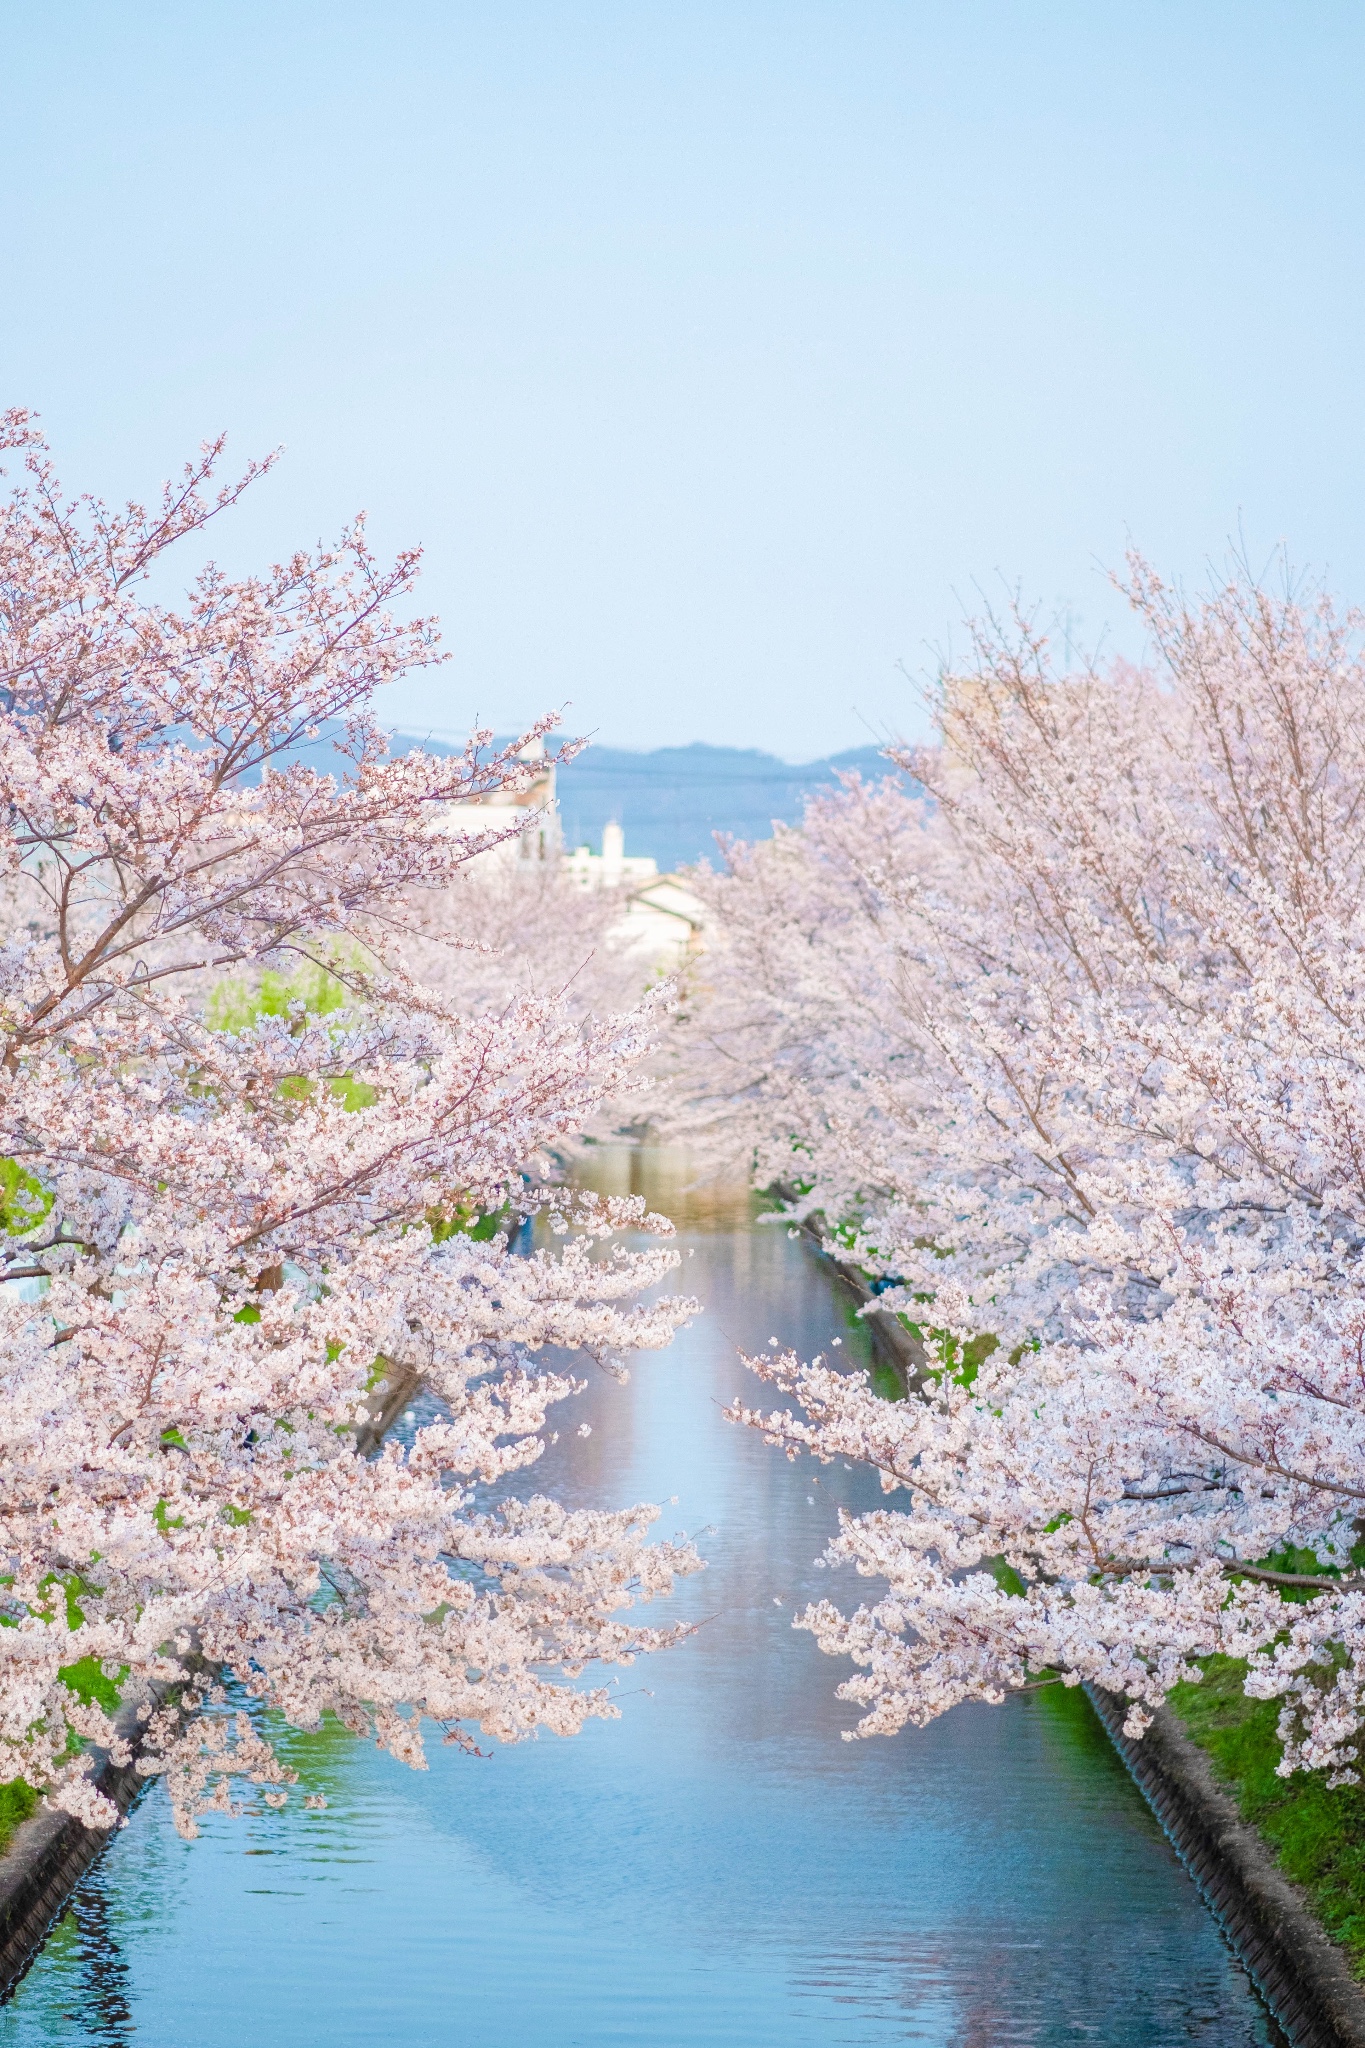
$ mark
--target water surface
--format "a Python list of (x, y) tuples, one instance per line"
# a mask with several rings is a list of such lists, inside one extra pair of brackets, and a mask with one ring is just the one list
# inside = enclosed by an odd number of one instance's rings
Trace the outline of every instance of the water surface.
[(1096, 2042), (1107, 2048), (1237, 2048), (1281, 2039), (1083, 1701), (1056, 1689), (990, 1709), (969, 1707), (889, 1741), (841, 1742), (853, 1713), (832, 1696), (842, 1670), (791, 1627), (792, 1609), (814, 1594), (862, 1590), (813, 1567), (840, 1504), (870, 1505), (877, 1496), (864, 1474), (788, 1462), (720, 1417), (721, 1403), (753, 1382), (736, 1355), (777, 1336), (810, 1354), (839, 1335), (852, 1356), (866, 1341), (827, 1271), (780, 1227), (753, 1226), (743, 1199), (686, 1197), (677, 1160), (618, 1152), (601, 1156), (598, 1185), (640, 1184), (680, 1221), (684, 1282), (708, 1310), (666, 1353), (635, 1359), (627, 1387), (596, 1376), (579, 1409), (594, 1431), (582, 1441), (568, 1429), (528, 1483), (581, 1504), (676, 1498), (662, 1527), (699, 1532), (710, 1569), (683, 1586), (672, 1611), (710, 1619), (683, 1647), (621, 1675), (622, 1720), (472, 1759), (435, 1744), (421, 1775), (334, 1731), (293, 1742), (292, 1759), (329, 1809), (234, 1822), (211, 1816), (198, 1843), (182, 1844), (155, 1789), (98, 1864), (0, 2021), (3, 2048), (88, 2041), (151, 2048), (570, 2048), (920, 2043), (956, 2048)]

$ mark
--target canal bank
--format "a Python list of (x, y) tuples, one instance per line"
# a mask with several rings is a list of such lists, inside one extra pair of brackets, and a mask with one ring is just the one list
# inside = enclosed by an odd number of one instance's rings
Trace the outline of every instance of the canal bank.
[[(0, 1853), (0, 2001), (9, 1996), (41, 1948), (43, 1942), (85, 1874), (110, 1841), (107, 1833), (92, 1831), (75, 1817), (41, 1803), (7, 1835)], [(92, 1779), (98, 1790), (114, 1803), (121, 1816), (127, 1815), (147, 1788), (147, 1780), (135, 1770), (145, 1717), (140, 1717), (135, 1702), (124, 1705), (114, 1717), (115, 1739), (128, 1755), (128, 1763), (115, 1762), (107, 1749), (92, 1745)], [(155, 1703), (162, 1706), (169, 1695), (169, 1688), (159, 1688)]]
[[(1231, 1942), (1296, 2048), (1365, 2047), (1365, 1788), (1327, 1788), (1320, 1777), (1279, 1779), (1276, 1701), (1248, 1701), (1241, 1687), (1242, 1668), (1215, 1657), (1201, 1684), (1179, 1686), (1142, 1742), (1123, 1735), (1126, 1702), (1090, 1686), (1084, 1688), (1104, 1727)], [(877, 1312), (877, 1286), (865, 1272), (841, 1258), (818, 1212), (799, 1225), (804, 1237), (860, 1306), (877, 1351), (905, 1393), (912, 1394), (925, 1363), (924, 1348), (898, 1315)], [(773, 1197), (791, 1204), (797, 1190), (778, 1185)]]
[[(0, 1836), (0, 2004), (11, 1996), (90, 1867), (108, 1844), (111, 1837), (40, 1801)], [(144, 1740), (146, 1715), (130, 1700), (114, 1716), (114, 1738), (128, 1762), (116, 1762), (107, 1749), (91, 1744), (92, 1782), (125, 1819), (148, 1789), (148, 1779), (136, 1770)], [(420, 1393), (421, 1382), (415, 1373), (394, 1371), (382, 1382), (369, 1402), (369, 1418), (355, 1430), (359, 1454), (372, 1455), (393, 1423)], [(154, 1705), (163, 1706), (176, 1689), (162, 1685), (151, 1689)], [(26, 1804), (34, 1799), (28, 1787), (17, 1785), (6, 1790), (23, 1791)]]
[(1330, 1938), (1303, 1890), (1288, 1879), (1263, 1835), (1242, 1817), (1235, 1798), (1170, 1707), (1163, 1708), (1139, 1742), (1123, 1734), (1126, 1702), (1097, 1688), (1085, 1689), (1107, 1732), (1293, 2048), (1365, 2048), (1365, 1991), (1344, 1949)]
[[(876, 1357), (894, 1374), (904, 1392), (910, 1390), (923, 1370), (927, 1359), (922, 1342), (913, 1335), (899, 1315), (878, 1309), (876, 1288), (865, 1271), (840, 1257), (836, 1248), (832, 1247), (824, 1213), (818, 1211), (804, 1218), (797, 1227), (809, 1247), (826, 1264), (836, 1286), (855, 1300)], [(779, 1183), (770, 1190), (771, 1197), (788, 1204), (798, 1199), (795, 1187)]]
[(943, 2048), (1053, 2048), (1086, 2037), (1116, 2048), (1284, 2043), (1086, 1703), (1061, 1690), (958, 1713), (887, 1742), (841, 1743), (850, 1711), (834, 1697), (841, 1670), (790, 1624), (793, 1611), (832, 1587), (815, 1562), (841, 1507), (857, 1513), (881, 1499), (870, 1474), (793, 1466), (720, 1415), (735, 1391), (757, 1392), (738, 1359), (774, 1337), (871, 1361), (865, 1324), (823, 1266), (779, 1227), (753, 1227), (748, 1201), (690, 1196), (654, 1162), (599, 1161), (601, 1185), (641, 1193), (679, 1218), (683, 1281), (708, 1307), (670, 1351), (634, 1360), (628, 1387), (595, 1375), (569, 1427), (521, 1483), (580, 1504), (653, 1498), (667, 1503), (662, 1530), (697, 1534), (710, 1569), (682, 1587), (675, 1610), (703, 1624), (681, 1649), (620, 1675), (621, 1721), (473, 1759), (437, 1748), (419, 1775), (334, 1730), (286, 1739), (288, 1759), (328, 1811), (209, 1820), (198, 1844), (180, 1843), (156, 1787), (86, 1878), (0, 2023), (4, 2048), (97, 2039), (102, 2048), (240, 2048), (241, 2041), (301, 2048), (486, 2048), (636, 2048), (780, 2048), (922, 2041)]

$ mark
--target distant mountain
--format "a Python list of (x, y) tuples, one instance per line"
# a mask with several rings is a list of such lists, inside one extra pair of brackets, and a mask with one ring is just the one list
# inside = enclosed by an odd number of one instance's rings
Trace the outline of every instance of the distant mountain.
[[(598, 851), (604, 825), (615, 820), (623, 826), (627, 854), (654, 856), (662, 872), (716, 856), (716, 832), (748, 840), (769, 837), (774, 821), (798, 822), (808, 793), (833, 784), (839, 770), (856, 770), (869, 779), (893, 772), (879, 747), (867, 746), (796, 766), (760, 750), (693, 744), (638, 753), (594, 744), (557, 773), (558, 797), (566, 847), (587, 844)], [(438, 753), (453, 751), (446, 743), (398, 732), (392, 740), (396, 754), (419, 748)]]
[(600, 845), (602, 826), (614, 819), (623, 825), (627, 853), (652, 854), (663, 871), (716, 855), (716, 832), (748, 840), (769, 837), (774, 821), (798, 822), (808, 793), (834, 783), (838, 770), (856, 770), (870, 779), (893, 771), (877, 746), (867, 746), (796, 767), (760, 750), (720, 747), (698, 743), (638, 753), (594, 745), (558, 772), (558, 794), (566, 845)]
[[(805, 764), (791, 765), (761, 750), (693, 744), (638, 753), (594, 744), (558, 772), (558, 794), (566, 847), (588, 844), (600, 850), (603, 826), (614, 820), (624, 827), (627, 854), (652, 855), (663, 872), (716, 855), (716, 832), (747, 840), (769, 837), (774, 821), (797, 823), (810, 792), (834, 784), (839, 771), (856, 770), (869, 780), (894, 772), (877, 745), (868, 745)], [(328, 723), (314, 740), (291, 750), (291, 755), (325, 771), (337, 764), (333, 748), (339, 728)], [(399, 731), (391, 737), (395, 755), (419, 749), (441, 756), (458, 750), (447, 741)]]

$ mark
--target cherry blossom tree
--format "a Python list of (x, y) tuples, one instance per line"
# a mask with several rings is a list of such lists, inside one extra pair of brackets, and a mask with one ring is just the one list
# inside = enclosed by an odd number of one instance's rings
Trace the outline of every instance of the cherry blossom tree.
[[(1365, 1409), (1361, 1092), (1365, 686), (1357, 619), (1339, 619), (1323, 597), (1271, 596), (1242, 576), (1194, 606), (1134, 562), (1128, 591), (1151, 636), (1155, 667), (1059, 676), (1026, 620), (979, 636), (973, 670), (944, 689), (942, 749), (905, 757), (934, 802), (890, 859), (884, 832), (848, 848), (843, 897), (870, 956), (861, 972), (885, 1013), (872, 1033), (838, 981), (825, 998), (819, 1114), (802, 1123), (788, 1094), (768, 1140), (815, 1161), (805, 1200), (842, 1204), (849, 1255), (894, 1284), (884, 1296), (930, 1338), (933, 1364), (911, 1399), (890, 1406), (822, 1360), (751, 1360), (797, 1407), (732, 1412), (790, 1450), (872, 1463), (897, 1505), (844, 1521), (828, 1555), (890, 1588), (851, 1614), (821, 1601), (802, 1620), (859, 1669), (842, 1691), (864, 1709), (857, 1733), (881, 1732), (1060, 1673), (1128, 1696), (1131, 1733), (1215, 1651), (1246, 1659), (1250, 1693), (1282, 1699), (1283, 1769), (1324, 1766), (1335, 1783), (1355, 1778), (1365, 1670), (1365, 1576), (1357, 1566)], [(783, 943), (828, 951), (829, 910), (810, 889)], [(817, 817), (803, 859), (811, 867), (830, 834)], [(858, 796), (833, 800), (856, 838)]]
[(823, 1215), (852, 1247), (860, 1221), (889, 1201), (912, 1156), (900, 1157), (903, 1133), (914, 1125), (925, 1062), (914, 997), (921, 968), (885, 883), (889, 875), (921, 876), (946, 856), (943, 835), (930, 833), (931, 813), (923, 798), (890, 773), (879, 786), (848, 773), (836, 790), (811, 796), (799, 829), (776, 823), (772, 838), (752, 845), (722, 841), (723, 867), (694, 870), (689, 881), (708, 907), (707, 944), (688, 966), (679, 1012), (665, 1051), (669, 1087), (657, 1113), (660, 1127), (683, 1137), (701, 1159), (729, 1167), (743, 1160), (759, 1186), (785, 1189), (794, 1218)]
[(617, 891), (583, 888), (561, 857), (521, 861), (510, 846), (495, 848), (466, 863), (450, 888), (437, 894), (425, 890), (413, 903), (414, 930), (404, 950), (405, 966), (423, 984), (444, 991), (465, 1013), (480, 1014), (502, 1007), (519, 995), (541, 994), (560, 1000), (578, 1017), (630, 1008), (659, 980), (652, 963), (627, 946), (620, 897)]
[[(237, 581), (205, 566), (178, 608), (148, 594), (168, 548), (199, 536), (257, 474), (216, 489), (217, 443), (151, 508), (65, 499), (31, 417), (11, 412), (0, 437), (23, 469), (0, 513), (0, 877), (9, 916), (0, 956), (0, 1171), (3, 1195), (0, 1764), (97, 1828), (117, 1817), (89, 1780), (81, 1738), (114, 1741), (109, 1692), (143, 1704), (142, 1770), (166, 1773), (183, 1830), (249, 1779), (280, 1805), (292, 1780), (252, 1717), (217, 1712), (226, 1688), (309, 1728), (327, 1713), (419, 1766), (424, 1716), (468, 1746), (479, 1729), (504, 1742), (615, 1712), (609, 1688), (580, 1674), (674, 1640), (630, 1613), (698, 1563), (686, 1544), (647, 1542), (653, 1507), (573, 1512), (543, 1497), (502, 1498), (502, 1483), (537, 1459), (554, 1409), (582, 1383), (535, 1360), (546, 1345), (604, 1362), (666, 1341), (692, 1304), (642, 1297), (677, 1261), (669, 1247), (626, 1251), (618, 1234), (646, 1225), (637, 1205), (599, 1201), (535, 1181), (543, 1149), (628, 1087), (654, 1029), (648, 1009), (593, 1021), (544, 990), (472, 1014), (403, 966), (417, 898), (449, 891), (484, 842), (444, 828), (446, 806), (521, 781), (526, 764), (477, 733), (463, 756), (390, 758), (369, 706), (375, 690), (439, 654), (431, 621), (395, 618), (417, 574), (414, 554), (382, 567), (355, 525), (337, 545)], [(440, 1407), (409, 1445), (360, 1456), (355, 1431), (399, 1374), (418, 1374)], [(286, 987), (328, 975), (345, 1000), (217, 1005), (225, 979), (250, 990), (267, 971)], [(512, 1257), (501, 1215), (542, 1217), (560, 1246)], [(307, 767), (299, 749), (321, 727), (341, 732), (338, 775)]]

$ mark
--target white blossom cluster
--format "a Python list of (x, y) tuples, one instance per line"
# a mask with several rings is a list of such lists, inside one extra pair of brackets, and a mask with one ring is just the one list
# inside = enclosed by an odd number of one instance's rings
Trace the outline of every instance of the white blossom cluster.
[[(166, 1773), (182, 1828), (250, 1783), (279, 1805), (293, 1779), (251, 1717), (220, 1713), (226, 1683), (306, 1729), (327, 1713), (417, 1766), (426, 1716), (457, 1742), (572, 1731), (615, 1710), (607, 1687), (575, 1683), (591, 1662), (625, 1663), (678, 1633), (640, 1626), (629, 1612), (699, 1562), (687, 1544), (648, 1542), (654, 1507), (569, 1511), (546, 1497), (502, 1499), (499, 1483), (538, 1458), (552, 1410), (582, 1383), (535, 1360), (546, 1345), (600, 1359), (666, 1343), (693, 1303), (640, 1297), (677, 1263), (669, 1247), (627, 1252), (620, 1230), (670, 1228), (638, 1208), (527, 1182), (537, 1156), (625, 1089), (653, 1034), (649, 1011), (585, 1020), (554, 992), (509, 998), (475, 1014), (403, 969), (417, 896), (448, 890), (483, 843), (441, 828), (446, 805), (526, 781), (526, 764), (479, 733), (463, 756), (390, 758), (368, 707), (374, 690), (437, 653), (430, 622), (395, 623), (417, 558), (382, 569), (355, 528), (336, 547), (234, 582), (210, 564), (179, 609), (150, 600), (145, 581), (166, 550), (234, 501), (243, 483), (212, 494), (216, 445), (151, 510), (64, 500), (31, 419), (8, 414), (0, 438), (24, 467), (0, 515), (0, 1019), (0, 1776), (25, 1779), (94, 1827), (117, 1818), (90, 1781), (82, 1740), (121, 1746), (99, 1699), (143, 1702), (139, 1771)], [(213, 986), (330, 968), (347, 989), (328, 1015), (296, 1002), (213, 1029)], [(437, 1397), (440, 1417), (365, 1459), (354, 1434), (385, 1385), (412, 1373)], [(547, 1215), (559, 1249), (511, 1257), (507, 1230), (470, 1227), (504, 1213)], [(342, 731), (340, 776), (303, 766), (298, 747), (323, 726)]]
[(864, 1709), (858, 1732), (882, 1732), (1058, 1674), (1127, 1695), (1131, 1733), (1213, 1652), (1246, 1659), (1250, 1694), (1282, 1700), (1283, 1770), (1325, 1766), (1335, 1783), (1354, 1780), (1365, 1704), (1365, 1574), (1358, 1567), (1365, 1471), (1365, 680), (1358, 626), (1318, 595), (1269, 595), (1241, 575), (1195, 606), (1134, 560), (1127, 592), (1151, 635), (1153, 666), (1059, 675), (1025, 619), (979, 633), (970, 672), (944, 685), (941, 748), (895, 755), (925, 794), (849, 784), (767, 845), (737, 850), (707, 887), (726, 936), (704, 963), (682, 1034), (678, 1121), (713, 1130), (732, 1103), (762, 1181), (787, 1185), (794, 1214), (822, 1211), (850, 1258), (885, 1285), (880, 1300), (925, 1332), (931, 1369), (905, 1402), (878, 1402), (857, 1378), (786, 1355), (749, 1361), (799, 1406), (732, 1412), (789, 1449), (873, 1464), (896, 1505), (843, 1522), (828, 1559), (887, 1582), (887, 1594), (850, 1615), (821, 1601), (802, 1623), (860, 1668), (842, 1691)]
[(624, 944), (620, 901), (614, 892), (581, 888), (562, 856), (532, 862), (506, 858), (497, 850), (469, 863), (450, 890), (413, 899), (414, 929), (403, 954), (408, 971), (425, 985), (448, 994), (465, 1015), (499, 1010), (520, 995), (541, 994), (558, 998), (575, 1017), (631, 1007), (651, 984), (666, 994), (657, 974)]

